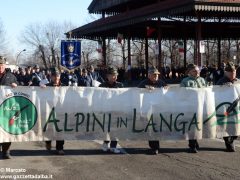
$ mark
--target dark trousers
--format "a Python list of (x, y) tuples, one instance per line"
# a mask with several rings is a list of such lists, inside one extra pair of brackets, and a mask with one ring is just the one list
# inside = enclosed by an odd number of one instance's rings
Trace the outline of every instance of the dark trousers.
[(149, 141), (149, 147), (154, 150), (158, 150), (160, 148), (159, 141)]
[(104, 143), (108, 144), (110, 142), (110, 148), (116, 148), (117, 146), (118, 141), (111, 141), (112, 142), (109, 141), (104, 141)]
[(226, 137), (223, 137), (223, 138), (225, 142), (225, 144), (232, 144), (234, 141), (235, 140), (239, 137), (237, 136), (230, 136)]
[(192, 148), (197, 148), (198, 149), (199, 148), (199, 144), (198, 144), (197, 140), (189, 140), (189, 147)]
[[(57, 140), (56, 143), (56, 150), (59, 150), (57, 151), (62, 150), (63, 150), (64, 142), (63, 140)], [(51, 141), (46, 141), (46, 144), (51, 144)]]
[(5, 153), (8, 151), (9, 151), (11, 144), (11, 142), (8, 142), (4, 143), (0, 143), (0, 144), (2, 147), (2, 152)]

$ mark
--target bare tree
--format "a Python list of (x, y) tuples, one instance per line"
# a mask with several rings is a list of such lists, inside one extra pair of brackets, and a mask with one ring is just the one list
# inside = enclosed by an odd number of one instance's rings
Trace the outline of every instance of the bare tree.
[(97, 43), (96, 41), (84, 40), (81, 42), (82, 52), (81, 51), (82, 55), (82, 66), (88, 67), (90, 65), (94, 65), (98, 64), (99, 59), (98, 58), (99, 54), (101, 54), (101, 52), (97, 52)]
[(171, 64), (178, 65), (176, 64), (178, 61), (179, 56), (178, 49), (178, 42), (174, 40), (165, 40), (167, 41), (163, 41), (162, 46), (163, 44), (163, 51), (165, 51), (165, 53), (164, 53), (167, 57), (168, 58), (170, 59)]
[(52, 21), (45, 24), (38, 23), (30, 24), (29, 25), (25, 27), (25, 29), (22, 34), (20, 41), (25, 44), (28, 48), (29, 49), (27, 50), (32, 52), (33, 57), (40, 58), (45, 68), (59, 66), (60, 62), (59, 63), (60, 57), (60, 40), (65, 38), (65, 37), (64, 33), (68, 31), (74, 27), (71, 23), (65, 22), (61, 24), (57, 22)]
[(7, 49), (7, 45), (6, 34), (5, 28), (0, 18), (0, 54), (4, 55), (8, 54), (6, 53)]
[(144, 49), (145, 47), (145, 43), (142, 41), (134, 41), (132, 42), (133, 44), (132, 48), (133, 56), (134, 56), (137, 63), (137, 66), (140, 67), (144, 66), (145, 62), (145, 56), (144, 58), (145, 53)]

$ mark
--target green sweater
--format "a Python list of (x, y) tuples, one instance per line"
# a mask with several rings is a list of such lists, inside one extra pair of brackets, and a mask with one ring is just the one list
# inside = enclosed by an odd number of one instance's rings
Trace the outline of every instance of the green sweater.
[(187, 77), (183, 79), (180, 84), (180, 87), (185, 87), (198, 88), (207, 87), (207, 84), (205, 80), (201, 77), (193, 78), (195, 77)]

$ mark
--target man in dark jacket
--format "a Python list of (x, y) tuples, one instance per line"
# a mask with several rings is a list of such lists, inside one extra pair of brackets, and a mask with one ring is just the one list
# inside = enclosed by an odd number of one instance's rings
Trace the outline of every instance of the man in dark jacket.
[(44, 79), (43, 76), (42, 71), (41, 73), (39, 65), (35, 65), (34, 67), (34, 71), (32, 75), (31, 79), (29, 83), (29, 85), (34, 86), (39, 86), (41, 81)]
[[(115, 88), (123, 88), (123, 84), (119, 82), (117, 82), (118, 71), (114, 68), (113, 67), (109, 67), (107, 70), (107, 76), (106, 74), (107, 81), (99, 85), (101, 86), (98, 87)], [(111, 141), (110, 146), (110, 151), (116, 154), (117, 154), (122, 152), (117, 148), (117, 141), (115, 140), (113, 141)], [(107, 150), (108, 152), (108, 149), (109, 141), (104, 141), (102, 148), (102, 150), (106, 152)]]
[[(160, 72), (154, 67), (150, 67), (148, 71), (148, 78), (142, 81), (138, 86), (140, 88), (146, 88), (151, 89), (158, 88), (167, 87), (167, 84), (159, 78)], [(159, 146), (159, 141), (154, 141), (150, 140), (149, 143), (149, 145), (151, 149), (153, 154), (158, 154), (159, 152), (160, 144)]]
[[(4, 57), (0, 56), (0, 85), (3, 86), (11, 86), (13, 88), (17, 87), (18, 84), (17, 79), (11, 72), (7, 71), (6, 70), (6, 59)], [(5, 142), (0, 144), (2, 147), (2, 158), (5, 159), (9, 159), (11, 158), (9, 148), (10, 150), (11, 142)]]
[[(88, 70), (88, 74), (91, 79), (91, 86), (94, 87), (98, 87), (99, 82), (100, 83), (102, 83), (105, 81), (103, 79), (98, 72), (97, 73), (92, 65), (91, 65)], [(97, 80), (98, 83), (96, 83)]]
[[(234, 64), (232, 62), (228, 62), (225, 67), (224, 72), (224, 77), (220, 78), (216, 85), (225, 85), (240, 84), (240, 80), (236, 78), (236, 70)], [(238, 136), (226, 136), (228, 137), (223, 137), (224, 141), (225, 141), (226, 149), (229, 152), (233, 152), (237, 151), (235, 149), (234, 140), (237, 139)]]
[(87, 69), (82, 69), (82, 74), (79, 79), (78, 81), (78, 85), (80, 86), (87, 87), (91, 87), (92, 81), (88, 74), (88, 73)]
[[(58, 69), (52, 69), (51, 72), (51, 82), (46, 85), (52, 87), (56, 87), (67, 86), (62, 83), (61, 84), (60, 77), (60, 71), (59, 73)], [(63, 155), (65, 154), (63, 150), (64, 142), (63, 140), (57, 140), (56, 142), (56, 146), (57, 154), (59, 155)], [(51, 150), (51, 141), (46, 141), (46, 148), (47, 150)], [(44, 87), (43, 85), (42, 87)]]

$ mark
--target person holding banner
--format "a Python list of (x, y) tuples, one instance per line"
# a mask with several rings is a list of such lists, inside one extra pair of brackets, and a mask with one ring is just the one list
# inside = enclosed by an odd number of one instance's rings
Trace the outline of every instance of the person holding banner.
[[(107, 69), (107, 73), (106, 75), (107, 81), (99, 85), (101, 86), (98, 87), (115, 88), (123, 88), (123, 84), (119, 82), (117, 82), (118, 73), (117, 69), (113, 68), (114, 67), (110, 67)], [(119, 142), (115, 140), (111, 140), (110, 145), (110, 151), (116, 154), (117, 154), (121, 153), (120, 149), (117, 148), (117, 143)], [(109, 149), (109, 141), (105, 140), (102, 146), (102, 150), (105, 152), (107, 152)], [(106, 135), (109, 136), (109, 135), (110, 134)]]
[[(193, 64), (189, 64), (187, 67), (187, 69), (186, 73), (188, 76), (181, 81), (180, 86), (183, 87), (200, 88), (207, 87), (207, 82), (203, 79), (205, 78), (200, 77), (200, 72), (199, 67)], [(189, 142), (189, 148), (188, 152), (191, 153), (197, 153), (199, 148), (199, 145), (196, 139), (190, 139)]]
[(88, 69), (88, 73), (90, 78), (91, 78), (91, 86), (93, 87), (97, 87), (102, 83), (105, 81), (103, 79), (98, 72), (96, 72), (92, 64)]
[(82, 74), (79, 79), (78, 81), (78, 85), (80, 86), (87, 87), (91, 87), (92, 81), (88, 74), (88, 73), (87, 69), (82, 69)]
[(32, 86), (39, 86), (41, 81), (43, 80), (43, 75), (41, 71), (40, 72), (40, 68), (39, 65), (35, 65), (34, 68), (34, 70), (32, 74), (31, 80), (29, 81), (29, 85)]
[[(52, 69), (51, 76), (51, 81), (50, 83), (46, 85), (42, 85), (41, 87), (52, 86), (50, 87), (54, 87), (67, 86), (62, 83), (61, 84), (60, 77), (60, 72), (56, 69)], [(65, 154), (63, 150), (64, 142), (63, 140), (57, 140), (56, 142), (56, 146), (57, 154), (59, 155), (63, 155)], [(46, 148), (47, 150), (51, 150), (51, 141), (47, 141), (45, 142), (46, 144)]]
[[(2, 56), (0, 56), (0, 85), (3, 86), (12, 86), (10, 87), (14, 88), (18, 86), (17, 78), (11, 73), (12, 72), (6, 71), (6, 58)], [(9, 159), (11, 158), (9, 148), (10, 150), (11, 142), (3, 142), (5, 143), (0, 143), (0, 144), (2, 148), (2, 159)]]
[[(240, 84), (240, 80), (236, 78), (236, 70), (235, 66), (233, 62), (228, 62), (225, 67), (224, 70), (224, 77), (220, 78), (216, 84), (217, 85), (227, 85)], [(235, 140), (239, 137), (237, 136), (226, 136), (228, 137), (223, 137), (223, 138), (225, 142), (227, 152), (233, 152), (237, 151), (235, 149), (234, 140)], [(235, 107), (229, 108), (228, 107), (227, 113), (230, 114), (236, 106)], [(236, 104), (237, 105), (239, 100), (240, 99), (237, 99)], [(231, 104), (234, 105), (234, 103)]]
[[(147, 88), (151, 90), (155, 88), (158, 88), (167, 87), (167, 85), (163, 80), (159, 79), (160, 72), (154, 67), (152, 67), (148, 69), (148, 78), (142, 81), (138, 86), (140, 88)], [(157, 141), (149, 140), (149, 146), (151, 149), (152, 154), (158, 155), (160, 147), (159, 141)]]

